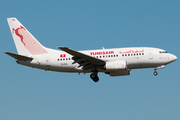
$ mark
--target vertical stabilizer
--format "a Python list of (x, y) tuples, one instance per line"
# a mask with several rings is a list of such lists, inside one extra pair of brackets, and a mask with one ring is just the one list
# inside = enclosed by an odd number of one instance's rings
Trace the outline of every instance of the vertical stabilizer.
[(45, 47), (43, 47), (29, 31), (15, 18), (7, 18), (7, 19), (10, 29), (12, 35), (16, 46), (16, 48), (18, 52), (18, 54), (28, 56), (43, 54), (47, 54), (48, 53)]

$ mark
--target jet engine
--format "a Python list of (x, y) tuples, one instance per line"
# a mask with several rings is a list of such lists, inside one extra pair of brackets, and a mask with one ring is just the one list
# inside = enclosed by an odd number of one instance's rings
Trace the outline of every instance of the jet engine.
[(118, 61), (110, 61), (106, 62), (106, 66), (105, 64), (106, 71), (112, 71), (123, 70), (127, 70), (127, 65), (126, 61), (120, 60), (116, 60)]

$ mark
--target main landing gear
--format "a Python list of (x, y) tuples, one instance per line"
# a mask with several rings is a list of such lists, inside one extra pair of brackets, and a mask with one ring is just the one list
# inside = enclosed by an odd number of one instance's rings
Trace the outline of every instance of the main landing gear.
[(99, 78), (97, 74), (99, 72), (93, 72), (90, 76), (90, 77), (94, 82), (98, 82), (99, 80)]

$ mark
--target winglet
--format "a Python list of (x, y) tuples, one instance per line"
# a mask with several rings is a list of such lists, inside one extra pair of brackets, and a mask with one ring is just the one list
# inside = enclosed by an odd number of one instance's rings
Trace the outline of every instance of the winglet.
[(32, 60), (33, 58), (25, 56), (12, 53), (8, 52), (3, 52), (6, 54), (16, 59), (21, 60)]

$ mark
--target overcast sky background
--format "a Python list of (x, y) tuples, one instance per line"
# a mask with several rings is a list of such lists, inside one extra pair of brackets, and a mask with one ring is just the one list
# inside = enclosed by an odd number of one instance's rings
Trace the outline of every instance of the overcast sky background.
[(99, 73), (100, 81), (96, 84), (90, 79), (89, 74), (67, 73), (63, 73), (40, 70), (16, 64), (15, 60), (3, 53), (5, 51), (17, 53), (7, 21), (7, 17), (15, 17), (46, 47), (57, 49), (56, 46), (65, 46), (77, 50), (83, 50), (107, 48), (132, 47), (155, 47), (164, 49), (180, 58), (180, 0), (128, 0), (124, 1), (116, 0), (90, 0), (92, 1), (82, 0), (32, 0), (27, 1), (21, 0), (1, 0), (0, 5), (0, 38), (1, 42), (0, 47), (1, 64), (0, 75), (0, 120), (121, 120), (180, 120), (180, 65), (178, 60), (168, 65), (163, 69), (158, 70), (158, 76), (153, 76), (153, 68), (148, 69), (132, 70), (130, 76), (111, 77), (103, 73)]

